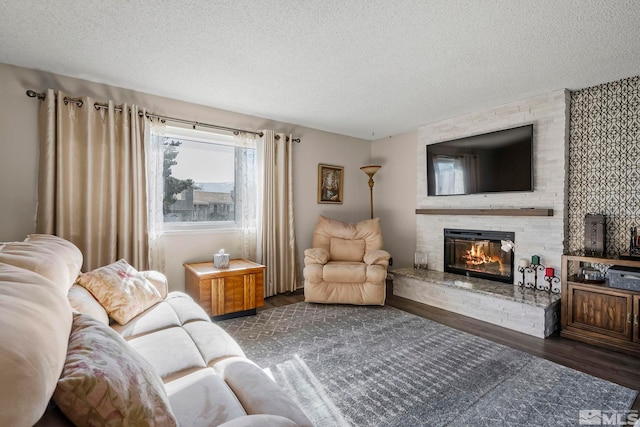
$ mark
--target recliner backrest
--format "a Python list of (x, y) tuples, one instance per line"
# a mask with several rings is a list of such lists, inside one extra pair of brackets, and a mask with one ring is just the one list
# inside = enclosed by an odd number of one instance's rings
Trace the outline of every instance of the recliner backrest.
[[(359, 240), (364, 242), (364, 252), (374, 250), (383, 249), (383, 238), (379, 218), (364, 220), (354, 224), (349, 224), (322, 216), (319, 216), (313, 237), (312, 244), (314, 248), (322, 248), (328, 251), (334, 260), (334, 254), (348, 252), (352, 255), (346, 255), (351, 258), (356, 251), (360, 251), (361, 244), (356, 242)], [(332, 251), (332, 239), (342, 239), (342, 242), (335, 240)], [(353, 241), (351, 243), (343, 241)]]

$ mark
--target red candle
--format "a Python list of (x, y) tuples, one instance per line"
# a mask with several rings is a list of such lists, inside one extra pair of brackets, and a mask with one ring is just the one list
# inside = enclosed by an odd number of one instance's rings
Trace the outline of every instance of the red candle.
[(553, 277), (554, 275), (554, 268), (551, 268), (547, 267), (546, 270), (545, 275), (549, 277)]

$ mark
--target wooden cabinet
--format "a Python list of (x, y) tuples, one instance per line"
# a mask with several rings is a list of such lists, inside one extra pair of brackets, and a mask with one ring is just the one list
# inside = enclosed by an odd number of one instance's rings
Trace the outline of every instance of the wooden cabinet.
[(243, 259), (230, 260), (229, 268), (220, 269), (214, 268), (213, 262), (194, 263), (184, 264), (185, 270), (185, 291), (196, 300), (211, 317), (234, 317), (238, 315), (255, 314), (256, 308), (264, 305), (264, 272), (265, 266)]
[(587, 264), (604, 264), (610, 266), (627, 266), (640, 268), (640, 261), (626, 260), (568, 255), (563, 255), (562, 260), (562, 287), (561, 336), (612, 349), (634, 355), (640, 356), (640, 334), (638, 320), (638, 316), (640, 312), (640, 292), (618, 289), (609, 287), (607, 283), (588, 283), (579, 279), (580, 269)]
[(586, 331), (627, 340), (631, 339), (632, 328), (631, 319), (633, 299), (631, 295), (616, 292), (610, 289), (601, 289), (569, 283), (568, 287), (570, 303), (568, 307), (568, 326)]

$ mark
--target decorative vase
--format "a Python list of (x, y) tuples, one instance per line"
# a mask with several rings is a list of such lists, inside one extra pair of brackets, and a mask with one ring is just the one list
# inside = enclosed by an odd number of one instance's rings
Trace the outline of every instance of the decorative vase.
[(427, 269), (428, 267), (427, 256), (426, 252), (418, 251), (417, 250), (414, 254), (414, 268), (417, 269)]

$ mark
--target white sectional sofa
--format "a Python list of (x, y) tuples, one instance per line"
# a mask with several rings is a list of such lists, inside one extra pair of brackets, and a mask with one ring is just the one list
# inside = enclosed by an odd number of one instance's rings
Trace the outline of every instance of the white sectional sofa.
[[(82, 260), (80, 250), (68, 241), (50, 235), (31, 235), (25, 241), (0, 244), (0, 314), (2, 321), (0, 332), (0, 426), (57, 425), (118, 425), (245, 426), (310, 426), (311, 422), (289, 396), (256, 365), (246, 358), (241, 348), (226, 332), (212, 322), (203, 310), (186, 294), (175, 292), (169, 293), (165, 276), (156, 272), (116, 271), (130, 287), (142, 283), (153, 299), (130, 305), (136, 293), (109, 297), (107, 310), (96, 298), (105, 287), (92, 291), (75, 283), (97, 278), (99, 287), (101, 276), (91, 273), (79, 277)], [(128, 307), (130, 319), (120, 324), (110, 318), (119, 315), (111, 305), (115, 301)]]

